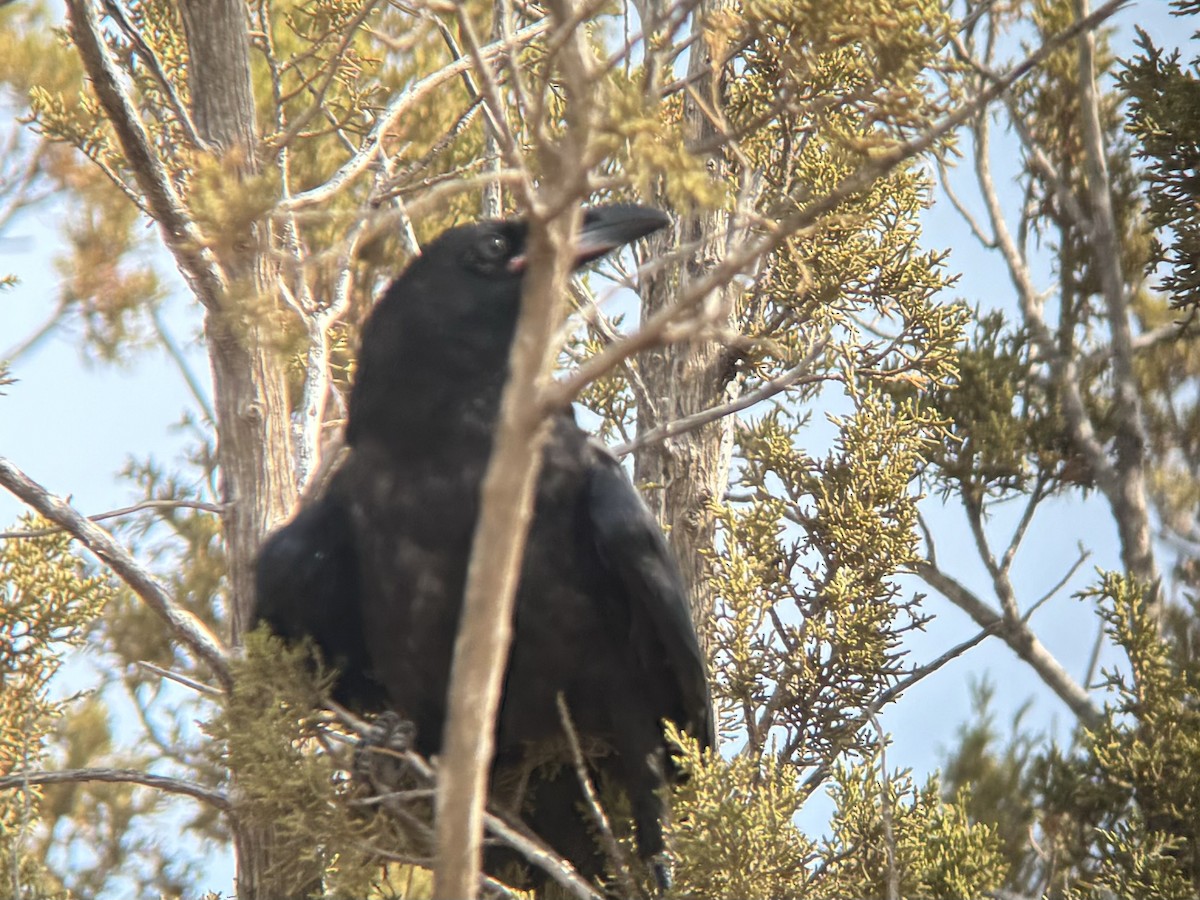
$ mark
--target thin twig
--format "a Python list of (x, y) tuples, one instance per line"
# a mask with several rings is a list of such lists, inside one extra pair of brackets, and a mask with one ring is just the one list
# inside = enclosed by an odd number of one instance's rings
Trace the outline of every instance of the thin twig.
[(1022, 516), (1011, 538), (1000, 564), (1001, 569), (1007, 573), (1010, 569), (1016, 554), (1032, 521), (1034, 514), (1044, 495), (1044, 491), (1047, 480), (1045, 474), (1039, 471)]
[(970, 616), (981, 627), (1000, 636), (1017, 655), (1031, 666), (1039, 676), (1085, 725), (1094, 725), (1101, 715), (1088, 696), (1087, 691), (1075, 681), (1024, 622), (1017, 618), (1010, 619), (1000, 614), (960, 583), (931, 563), (921, 562), (916, 565), (916, 574)]
[(684, 433), (690, 432), (732, 414), (742, 411), (793, 387), (819, 380), (825, 376), (811, 376), (813, 363), (828, 345), (828, 340), (820, 340), (798, 364), (737, 399), (677, 419), (640, 434), (633, 440), (616, 446), (610, 450), (617, 456), (624, 456), (649, 444), (669, 439)]
[[(199, 501), (183, 500), (145, 500), (130, 506), (86, 517), (88, 521), (97, 522), (129, 515), (148, 509), (168, 509), (189, 508), (219, 514), (224, 511), (221, 505)], [(39, 529), (22, 531), (0, 532), (0, 540), (11, 539), (33, 539), (53, 535), (69, 529), (64, 526)]]
[(208, 423), (212, 426), (216, 421), (215, 413), (197, 377), (163, 322), (159, 308), (154, 308), (151, 313), (151, 319), (156, 332), (168, 355), (176, 365), (188, 388)]
[(947, 166), (943, 159), (937, 159), (937, 166), (943, 191), (955, 209), (968, 225), (971, 231), (982, 246), (986, 249), (992, 250), (996, 248), (996, 242), (995, 238), (987, 234), (972, 212), (967, 207), (952, 188)]
[(138, 660), (137, 665), (143, 669), (196, 691), (207, 696), (218, 697), (223, 696), (221, 691), (183, 674), (164, 668), (145, 660)]
[(16, 344), (9, 348), (0, 356), (0, 360), (8, 364), (13, 364), (22, 356), (35, 348), (43, 340), (48, 337), (61, 322), (70, 308), (70, 304), (61, 298), (52, 313), (38, 326), (30, 333)]
[(586, 806), (598, 833), (598, 840), (610, 862), (626, 898), (640, 897), (647, 900), (646, 895), (633, 876), (629, 858), (614, 835), (607, 815), (601, 805), (588, 771), (581, 745), (563, 694), (558, 692), (556, 699), (560, 720), (570, 748), (576, 776), (585, 798)]
[(1021, 618), (1023, 622), (1028, 622), (1036, 611), (1063, 588), (1074, 575), (1085, 561), (1091, 556), (1091, 551), (1083, 548), (1081, 543), (1079, 556), (1057, 583), (1053, 586), (1032, 604)]
[(48, 771), (26, 771), (0, 777), (0, 790), (9, 790), (34, 785), (47, 785), (96, 782), (137, 784), (170, 793), (188, 796), (206, 803), (220, 811), (227, 812), (232, 811), (232, 804), (225, 794), (192, 782), (177, 778), (152, 774), (132, 769), (101, 768), (97, 767)]

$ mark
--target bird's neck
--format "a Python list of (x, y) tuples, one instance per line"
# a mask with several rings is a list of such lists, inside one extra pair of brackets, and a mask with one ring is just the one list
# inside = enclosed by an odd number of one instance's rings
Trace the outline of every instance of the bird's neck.
[(498, 413), (502, 384), (493, 379), (460, 380), (448, 385), (447, 376), (430, 379), (431, 371), (406, 372), (397, 371), (394, 378), (356, 385), (352, 394), (346, 440), (352, 447), (368, 441), (387, 448), (393, 455), (405, 458), (439, 454), (452, 445), (458, 453), (465, 447), (474, 447), (485, 456), (490, 452), (492, 430)]
[(459, 327), (393, 303), (389, 308), (386, 299), (365, 330), (350, 400), (347, 439), (351, 445), (368, 438), (404, 454), (438, 452), (438, 447), (451, 443), (486, 441), (490, 449), (490, 433), (498, 412), (513, 324), (506, 315), (482, 328), (467, 322)]

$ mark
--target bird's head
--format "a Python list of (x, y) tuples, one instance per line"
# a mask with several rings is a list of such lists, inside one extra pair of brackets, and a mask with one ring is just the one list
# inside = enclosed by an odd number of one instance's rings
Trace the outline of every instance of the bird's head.
[[(439, 285), (471, 286), (471, 295), (480, 305), (501, 294), (519, 297), (521, 283), (526, 270), (528, 225), (522, 218), (485, 221), (449, 229), (430, 242), (393, 285), (388, 294), (422, 286), (428, 279)], [(669, 224), (668, 216), (656, 209), (632, 204), (617, 204), (585, 209), (574, 247), (574, 267), (579, 267)]]
[[(382, 427), (393, 417), (387, 410), (399, 392), (431, 391), (435, 379), (444, 403), (462, 397), (501, 386), (519, 309), (522, 285), (527, 266), (527, 224), (521, 218), (486, 221), (449, 229), (427, 244), (420, 255), (393, 281), (363, 326), (357, 374), (351, 398), (349, 440), (377, 423)], [(577, 268), (669, 224), (667, 216), (656, 209), (630, 204), (618, 204), (585, 209), (576, 240), (573, 263)]]

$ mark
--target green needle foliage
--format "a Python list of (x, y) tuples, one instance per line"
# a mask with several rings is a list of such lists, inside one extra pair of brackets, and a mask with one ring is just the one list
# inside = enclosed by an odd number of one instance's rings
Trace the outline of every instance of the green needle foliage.
[[(85, 572), (80, 559), (71, 553), (69, 537), (42, 519), (27, 515), (11, 530), (41, 534), (33, 538), (0, 541), (0, 774), (37, 770), (52, 748), (48, 746), (57, 722), (73, 708), (69, 700), (56, 698), (51, 692), (51, 681), (64, 664), (67, 649), (82, 646), (92, 625), (115, 593), (108, 579)], [(37, 845), (44, 844), (43, 817), (56, 799), (36, 785), (0, 793), (0, 884), (15, 897), (65, 897), (62, 885), (36, 852)]]

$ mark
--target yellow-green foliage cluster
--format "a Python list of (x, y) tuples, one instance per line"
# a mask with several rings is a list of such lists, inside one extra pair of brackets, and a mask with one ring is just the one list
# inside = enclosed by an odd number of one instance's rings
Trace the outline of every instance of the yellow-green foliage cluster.
[(628, 178), (640, 196), (653, 196), (659, 188), (661, 195), (675, 209), (681, 211), (719, 206), (726, 200), (727, 184), (714, 178), (702, 155), (694, 150), (686, 139), (682, 99), (676, 95), (660, 102), (647, 93), (644, 82), (645, 71), (640, 69), (628, 77), (615, 72), (604, 84), (600, 145), (613, 165)]
[[(70, 552), (71, 538), (42, 519), (30, 516), (22, 519), (13, 531), (44, 534), (35, 538), (0, 539), (0, 774), (38, 769), (46, 738), (67, 709), (67, 703), (51, 698), (50, 681), (63, 665), (67, 648), (81, 646), (91, 625), (113, 593), (109, 581), (86, 573), (77, 557)], [(41, 792), (36, 786), (20, 790), (0, 792), (0, 884), (41, 882), (49, 892), (54, 888), (42, 879), (32, 861), (23, 854), (22, 842), (38, 817)]]
[(384, 873), (371, 848), (375, 846), (393, 853), (403, 852), (406, 843), (385, 817), (374, 815), (374, 807), (356, 808), (348, 802), (352, 789), (339, 760), (328, 751), (339, 746), (330, 742), (317, 716), (333, 674), (313, 672), (309, 647), (285, 648), (279, 640), (261, 629), (247, 635), (244, 658), (236, 665), (234, 688), (218, 716), (204, 727), (213, 740), (210, 750), (220, 768), (237, 775), (231, 787), (239, 819), (270, 834), (272, 874), (296, 892), (323, 883), (327, 897), (364, 897)]
[(1006, 866), (995, 829), (969, 821), (963, 795), (945, 802), (937, 778), (918, 789), (906, 773), (884, 777), (874, 758), (858, 766), (835, 766), (830, 791), (837, 807), (831, 821), (832, 835), (820, 843), (805, 836), (795, 825), (795, 816), (807, 798), (808, 786), (799, 784), (795, 768), (776, 757), (761, 763), (744, 754), (727, 759), (700, 754), (693, 740), (671, 733), (686, 782), (675, 792), (671, 840), (682, 861), (676, 873), (680, 895), (700, 899), (793, 897), (820, 900), (886, 897), (890, 878), (906, 900), (955, 900), (985, 896), (1001, 885)]
[[(1146, 270), (1161, 293), (1143, 290), (1137, 298), (1137, 315), (1144, 332), (1179, 321), (1178, 309), (1193, 310), (1200, 305), (1200, 197), (1195, 173), (1200, 169), (1200, 148), (1195, 139), (1200, 127), (1200, 60), (1156, 47), (1144, 33), (1137, 40), (1140, 51), (1119, 74), (1120, 84), (1130, 97), (1127, 129), (1137, 140), (1135, 154), (1145, 167), (1147, 235), (1157, 235), (1151, 244)], [(1150, 444), (1151, 488), (1165, 526), (1180, 534), (1191, 533), (1200, 507), (1200, 484), (1193, 476), (1200, 451), (1200, 408), (1190, 390), (1200, 369), (1200, 351), (1195, 340), (1179, 340), (1160, 345), (1136, 359)], [(1171, 4), (1184, 27), (1194, 30), (1200, 10), (1194, 0), (1176, 0)], [(1189, 584), (1197, 584), (1196, 563), (1187, 559), (1180, 565)]]
[(50, 140), (26, 146), (20, 133), (6, 136), (6, 151), (19, 160), (22, 150), (36, 156), (36, 184), (74, 193), (74, 200), (63, 213), (63, 236), (68, 249), (56, 261), (62, 284), (60, 300), (64, 307), (80, 314), (89, 347), (109, 362), (128, 355), (131, 344), (145, 337), (145, 330), (138, 327), (136, 312), (162, 296), (159, 279), (145, 259), (134, 258), (130, 251), (146, 239), (139, 211), (114, 184), (114, 178), (129, 178), (121, 153), (93, 95), (84, 89), (80, 62), (38, 4), (9, 5), (0, 14), (0, 84), (21, 100), (28, 98), (32, 130)]
[[(1200, 150), (1194, 138), (1200, 129), (1200, 60), (1194, 55), (1186, 61), (1177, 50), (1171, 54), (1154, 45), (1146, 34), (1140, 34), (1137, 42), (1141, 52), (1120, 75), (1121, 86), (1131, 97), (1128, 128), (1139, 142), (1136, 155), (1146, 163), (1148, 177), (1148, 220), (1163, 236), (1153, 243), (1150, 265), (1169, 264), (1161, 271), (1161, 286), (1175, 308), (1193, 308), (1200, 304), (1200, 213), (1194, 174), (1200, 167)], [(1193, 31), (1200, 9), (1193, 0), (1171, 0), (1176, 16), (1190, 15), (1180, 25)]]
[(1119, 798), (1126, 795), (1131, 803), (1128, 816), (1109, 823), (1095, 834), (1095, 854), (1099, 864), (1083, 895), (1100, 897), (1106, 890), (1121, 896), (1170, 900), (1195, 897), (1200, 888), (1200, 712), (1200, 661), (1172, 656), (1170, 644), (1163, 640), (1149, 605), (1150, 590), (1110, 572), (1098, 587), (1084, 596), (1098, 600), (1107, 635), (1128, 656), (1129, 674), (1108, 673), (1107, 684), (1115, 696), (1100, 725), (1088, 732), (1086, 745), (1094, 782), (1112, 795), (1107, 807), (1120, 810)]
[[(1200, 371), (1200, 344), (1193, 339), (1168, 342), (1155, 348), (1155, 352), (1139, 355), (1135, 361), (1135, 370), (1142, 389), (1142, 407), (1145, 415), (1151, 467), (1148, 476), (1158, 513), (1170, 528), (1181, 534), (1189, 534), (1200, 506), (1200, 483), (1192, 477), (1200, 451), (1200, 404), (1196, 403), (1188, 392)], [(1144, 292), (1137, 305), (1137, 314), (1144, 330), (1172, 326), (1179, 314), (1171, 309), (1168, 297)]]
[[(870, 758), (876, 739), (865, 727), (881, 695), (904, 670), (902, 637), (926, 620), (917, 597), (905, 596), (896, 579), (911, 568), (917, 553), (915, 480), (935, 447), (946, 439), (946, 416), (912, 399), (924, 391), (949, 387), (958, 376), (959, 346), (969, 311), (943, 299), (945, 253), (922, 250), (919, 219), (931, 195), (927, 175), (914, 166), (900, 167), (779, 245), (736, 308), (738, 330), (747, 337), (737, 361), (747, 389), (785, 373), (806, 359), (812, 372), (773, 409), (744, 421), (736, 433), (734, 484), (718, 513), (719, 551), (713, 558), (711, 586), (718, 602), (709, 642), (723, 727), (742, 753), (734, 763), (714, 762), (680, 800), (709, 831), (742, 833), (773, 872), (763, 895), (871, 896), (861, 879), (851, 892), (845, 866), (832, 878), (838, 851), (808, 844), (785, 824), (844, 752)], [(721, 107), (724, 127), (737, 137), (726, 156), (732, 169), (761, 178), (757, 210), (769, 220), (802, 212), (844, 182), (875, 150), (928, 124), (948, 100), (931, 89), (928, 75), (939, 65), (949, 23), (936, 3), (789, 2), (747, 3), (710, 21), (705, 39), (715, 58), (737, 53), (718, 92), (700, 100)], [(903, 884), (928, 896), (967, 896), (995, 882), (990, 831), (970, 828), (960, 808), (909, 788)], [(715, 897), (734, 861), (709, 857), (697, 824), (685, 864)], [(824, 406), (828, 428), (814, 428), (806, 410)], [(923, 847), (917, 834), (921, 826), (942, 837)], [(846, 799), (841, 816), (865, 810)]]
[(889, 897), (889, 881), (904, 900), (955, 900), (988, 896), (1001, 885), (1006, 868), (997, 835), (990, 826), (970, 823), (962, 796), (946, 803), (936, 777), (918, 789), (908, 774), (882, 775), (878, 763), (871, 761), (858, 766), (837, 768), (831, 790), (838, 807), (832, 820), (832, 834), (821, 854), (829, 861), (809, 896), (822, 898)]
[(867, 747), (859, 733), (866, 708), (898, 670), (900, 636), (920, 621), (919, 608), (903, 598), (893, 578), (914, 562), (916, 510), (910, 483), (937, 423), (909, 404), (897, 409), (877, 395), (865, 395), (854, 415), (834, 422), (840, 430), (835, 449), (821, 461), (808, 460), (792, 448), (794, 429), (782, 414), (769, 415), (744, 430), (739, 441), (745, 461), (740, 484), (755, 491), (753, 503), (721, 512), (726, 551), (714, 560), (719, 606), (712, 640), (718, 667), (718, 692), (756, 751), (765, 749), (770, 728), (783, 728), (779, 748), (784, 758), (801, 767), (826, 762), (842, 750)]
[[(943, 5), (931, 0), (873, 0), (867, 4), (848, 0), (755, 0), (714, 20), (713, 29), (725, 37), (717, 42), (731, 46), (747, 40), (753, 41), (745, 54), (748, 78), (738, 80), (731, 96), (735, 123), (771, 115), (771, 110), (783, 110), (778, 126), (820, 125), (818, 140), (861, 149), (922, 127), (944, 107), (930, 87), (928, 74), (936, 65), (951, 23)], [(761, 137), (778, 138), (780, 132), (762, 128)]]
[(681, 896), (703, 900), (723, 900), (734, 897), (755, 900), (806, 896), (807, 866), (814, 858), (814, 844), (795, 827), (794, 819), (806, 796), (797, 789), (795, 769), (777, 761), (760, 762), (746, 755), (727, 760), (708, 754), (702, 756), (695, 741), (669, 726), (669, 736), (677, 749), (676, 759), (687, 780), (675, 793), (670, 831), (672, 844), (681, 861), (676, 871), (676, 886)]
[[(1066, 440), (1066, 421), (1057, 396), (1038, 373), (1027, 334), (1013, 329), (999, 311), (977, 317), (972, 338), (957, 352), (957, 374), (951, 385), (937, 385), (919, 395), (920, 403), (947, 420), (944, 439), (930, 450), (928, 476), (945, 492), (958, 491), (977, 504), (988, 496), (1024, 490), (1034, 481), (1040, 481), (1042, 491), (1091, 485), (1091, 470)], [(1102, 441), (1111, 436), (1105, 425), (1107, 404), (1104, 394), (1102, 366), (1084, 359), (1080, 361), (1078, 387)], [(904, 384), (891, 392), (895, 397), (918, 397), (917, 393)]]

